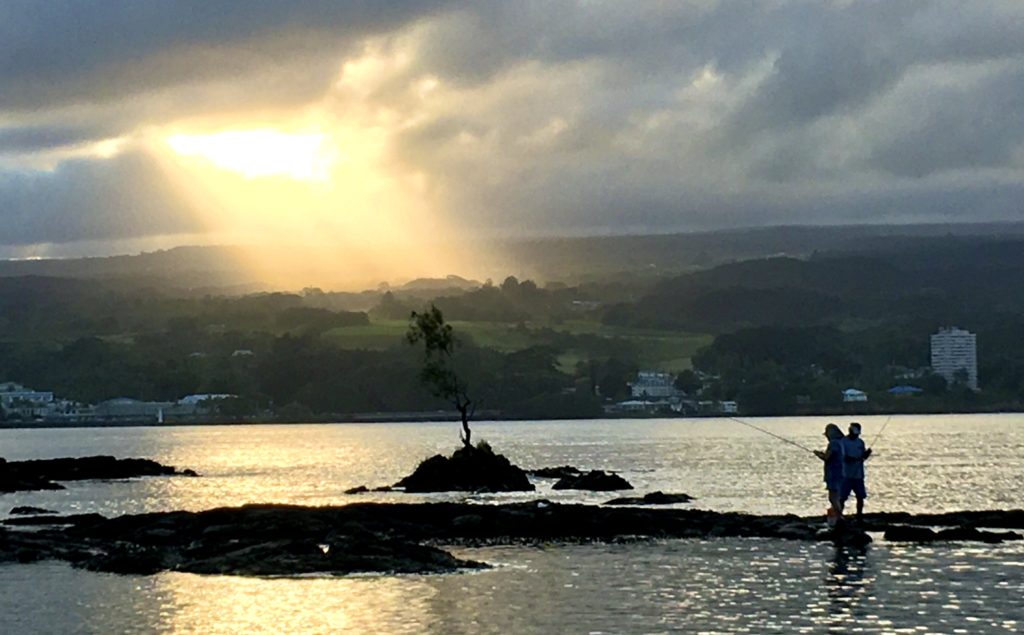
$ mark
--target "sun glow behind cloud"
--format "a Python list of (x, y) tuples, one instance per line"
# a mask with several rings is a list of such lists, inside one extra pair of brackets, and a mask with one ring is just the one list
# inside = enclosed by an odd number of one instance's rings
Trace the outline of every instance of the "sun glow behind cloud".
[(330, 170), (338, 155), (328, 146), (325, 135), (316, 133), (292, 134), (270, 129), (254, 129), (250, 130), (233, 130), (201, 135), (174, 134), (166, 138), (166, 143), (177, 154), (207, 162), (214, 167), (235, 172), (249, 178), (273, 176), (283, 176), (297, 180), (324, 181), (330, 177)]
[(322, 123), (293, 134), (287, 126), (228, 129), (204, 133), (175, 132), (162, 136), (165, 169), (208, 231), (226, 242), (251, 246), (250, 266), (264, 283), (283, 288), (317, 285), (328, 288), (359, 287), (421, 275), (443, 275), (459, 271), (458, 263), (441, 244), (449, 239), (446, 228), (431, 205), (425, 177), (395, 166), (388, 158), (388, 132), (380, 127)]

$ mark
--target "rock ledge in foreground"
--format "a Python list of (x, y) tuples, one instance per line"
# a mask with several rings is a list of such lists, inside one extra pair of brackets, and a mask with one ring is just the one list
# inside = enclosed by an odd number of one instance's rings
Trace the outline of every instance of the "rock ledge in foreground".
[[(88, 514), (69, 525), (55, 525), (70, 518), (44, 518), (47, 524), (34, 531), (0, 529), (0, 562), (32, 562), (46, 559), (66, 561), (78, 567), (119, 573), (148, 574), (166, 570), (238, 575), (283, 576), (315, 573), (337, 575), (360, 572), (405, 573), (438, 573), (485, 566), (456, 558), (437, 545), (542, 544), (553, 542), (608, 542), (654, 538), (763, 538), (827, 542), (846, 547), (861, 548), (872, 540), (861, 528), (849, 523), (836, 530), (825, 529), (822, 517), (771, 516), (686, 509), (661, 509), (558, 504), (542, 500), (502, 505), (455, 503), (359, 503), (336, 507), (307, 507), (276, 505), (258, 505), (193, 512), (154, 513), (107, 518)], [(963, 515), (931, 516), (934, 526), (947, 526), (949, 539), (989, 542), (986, 532), (953, 524)], [(969, 512), (1005, 527), (1024, 529), (1024, 514), (1013, 512)], [(885, 531), (897, 526), (874, 518), (874, 529)], [(919, 523), (924, 516), (902, 515), (900, 524)]]

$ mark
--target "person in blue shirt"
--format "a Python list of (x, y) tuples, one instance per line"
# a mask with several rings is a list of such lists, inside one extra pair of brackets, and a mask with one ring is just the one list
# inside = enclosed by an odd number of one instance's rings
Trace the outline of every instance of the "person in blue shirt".
[(833, 423), (829, 423), (825, 429), (824, 435), (828, 440), (826, 451), (814, 451), (815, 455), (822, 459), (824, 464), (824, 479), (828, 493), (830, 508), (829, 513), (830, 525), (833, 518), (837, 523), (842, 515), (842, 506), (840, 496), (844, 481), (844, 457), (843, 434), (840, 428)]
[(844, 478), (840, 496), (840, 504), (843, 508), (851, 493), (856, 494), (856, 519), (861, 520), (863, 513), (864, 501), (867, 496), (865, 484), (865, 474), (864, 461), (871, 456), (872, 450), (866, 447), (864, 442), (861, 438), (861, 425), (856, 422), (852, 422), (849, 427), (849, 434), (841, 440), (844, 452)]

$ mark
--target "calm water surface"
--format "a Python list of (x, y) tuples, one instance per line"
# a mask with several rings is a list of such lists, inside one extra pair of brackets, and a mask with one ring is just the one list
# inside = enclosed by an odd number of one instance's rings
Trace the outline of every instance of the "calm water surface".
[[(995, 633), (1024, 631), (1024, 549), (1019, 542), (991, 547), (965, 544), (929, 547), (875, 543), (864, 551), (839, 551), (828, 545), (769, 540), (682, 540), (641, 544), (491, 548), (459, 551), (462, 555), (497, 565), (489, 571), (443, 576), (372, 576), (343, 578), (253, 579), (168, 573), (145, 578), (81, 572), (56, 563), (0, 566), (0, 633), (358, 633), (613, 633), (742, 632)], [(204, 477), (72, 483), (66, 491), (4, 495), (0, 516), (16, 505), (35, 505), (67, 512), (127, 513), (270, 502), (322, 505), (364, 500), (410, 500), (412, 495), (345, 496), (347, 487), (393, 483), (431, 453), (451, 451), (458, 443), (455, 424), (371, 424), (347, 425), (131, 428), (0, 431), (0, 454), (11, 460), (97, 454), (146, 457), (199, 471)], [(619, 471), (640, 491), (684, 491), (698, 497), (695, 507), (767, 513), (821, 514), (825, 505), (820, 462), (807, 452), (727, 420), (621, 420), (617, 421), (480, 423), (474, 432), (522, 467), (570, 464)], [(869, 509), (922, 511), (1020, 507), (1019, 482), (1024, 470), (1024, 415), (893, 417), (880, 439), (874, 439), (886, 417), (862, 417), (866, 438), (877, 450), (868, 467)], [(549, 481), (538, 481), (538, 493), (482, 496), (428, 495), (415, 500), (468, 499), (482, 504), (540, 497), (563, 501), (602, 502), (608, 495), (552, 491)], [(822, 445), (823, 418), (749, 419), (810, 448)]]

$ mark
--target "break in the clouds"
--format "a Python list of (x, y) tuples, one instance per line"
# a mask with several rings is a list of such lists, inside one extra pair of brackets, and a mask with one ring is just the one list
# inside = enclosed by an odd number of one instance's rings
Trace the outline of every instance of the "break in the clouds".
[(373, 135), (375, 169), (397, 182), (413, 182), (434, 211), (469, 229), (495, 234), (666, 231), (788, 223), (907, 222), (1024, 219), (1024, 5), (1018, 1), (914, 1), (470, 2), (42, 2), (13, 0), (0, 5), (0, 243), (9, 245), (203, 232), (193, 206), (166, 177), (155, 133), (189, 128), (210, 131), (262, 126), (294, 117)]

